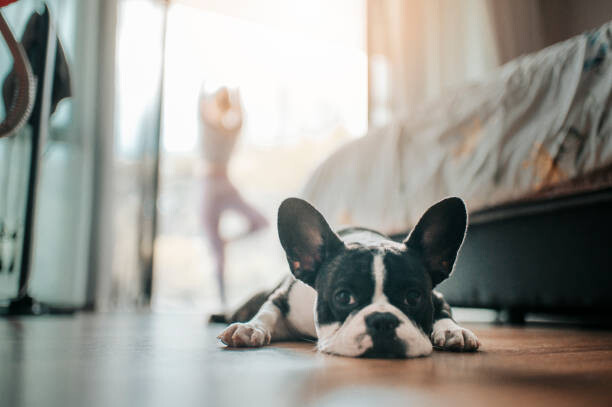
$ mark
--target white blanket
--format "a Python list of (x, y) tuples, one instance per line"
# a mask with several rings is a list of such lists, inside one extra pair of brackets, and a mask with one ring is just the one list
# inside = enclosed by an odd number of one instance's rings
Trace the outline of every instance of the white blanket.
[(510, 201), (543, 188), (584, 174), (612, 163), (612, 59), (609, 52), (612, 42), (612, 22), (601, 28), (512, 61), (479, 82), (458, 89), (398, 120), (386, 128), (371, 131), (365, 136), (346, 145), (327, 159), (314, 173), (303, 190), (302, 196), (320, 209), (335, 227), (354, 225), (370, 227), (389, 233), (407, 231), (429, 205), (446, 196), (455, 195), (463, 197), (472, 211)]

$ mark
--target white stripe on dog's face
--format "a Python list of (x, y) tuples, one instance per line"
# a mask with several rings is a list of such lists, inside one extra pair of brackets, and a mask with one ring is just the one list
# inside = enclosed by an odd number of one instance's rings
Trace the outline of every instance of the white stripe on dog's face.
[(351, 314), (342, 323), (338, 322), (320, 325), (316, 323), (319, 350), (328, 353), (347, 356), (360, 356), (374, 346), (374, 341), (368, 330), (366, 318), (373, 313), (392, 313), (400, 322), (395, 331), (395, 336), (406, 348), (405, 356), (412, 357), (428, 355), (432, 352), (432, 345), (426, 334), (419, 328), (400, 310), (390, 303), (384, 292), (384, 287), (386, 272), (384, 264), (384, 251), (380, 251), (373, 255), (372, 268), (372, 274), (374, 282), (374, 288), (371, 303)]
[(372, 267), (372, 270), (374, 278), (375, 285), (374, 290), (374, 294), (372, 299), (372, 303), (381, 302), (389, 302), (383, 291), (384, 286), (385, 274), (385, 268), (383, 259), (384, 255), (383, 253), (379, 253), (374, 256)]

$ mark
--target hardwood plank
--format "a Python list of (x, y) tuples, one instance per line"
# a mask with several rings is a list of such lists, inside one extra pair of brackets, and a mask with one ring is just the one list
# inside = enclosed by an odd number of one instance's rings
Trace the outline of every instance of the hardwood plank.
[(437, 405), (469, 406), (482, 405), (612, 405), (612, 332), (574, 329), (533, 327), (515, 328), (480, 325), (470, 326), (479, 336), (483, 344), (481, 351), (474, 353), (435, 352), (431, 357), (409, 360), (380, 360), (337, 357), (316, 353), (314, 343), (282, 343), (255, 350), (228, 350), (216, 341), (215, 335), (222, 329), (222, 325), (206, 325), (204, 317), (142, 314), (85, 314), (74, 317), (36, 317), (0, 320), (0, 406), (122, 406), (193, 405), (306, 406)]

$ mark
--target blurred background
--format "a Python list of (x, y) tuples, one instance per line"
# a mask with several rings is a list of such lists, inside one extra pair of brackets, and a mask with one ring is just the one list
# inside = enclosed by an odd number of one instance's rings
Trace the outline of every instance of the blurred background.
[[(45, 14), (54, 30), (46, 29), (42, 42), (55, 58), (42, 65), (38, 82), (40, 97), (56, 98), (54, 89), (70, 85), (70, 97), (58, 99), (55, 112), (47, 111), (48, 123), (30, 122), (16, 133), (0, 140), (0, 258), (0, 300), (6, 304), (39, 304), (38, 310), (123, 310), (149, 307), (158, 312), (210, 312), (220, 307), (213, 256), (202, 227), (203, 178), (208, 168), (203, 156), (199, 106), (203, 86), (239, 88), (244, 122), (229, 165), (229, 177), (243, 198), (267, 218), (271, 227), (225, 246), (225, 279), (230, 306), (256, 291), (272, 286), (288, 269), (276, 235), (275, 218), (279, 203), (288, 196), (301, 195), (312, 174), (330, 155), (377, 129), (383, 129), (454, 91), (494, 76), (503, 64), (596, 27), (612, 19), (612, 2), (591, 0), (588, 7), (578, 0), (333, 0), (230, 0), (21, 0), (0, 9), (18, 41), (22, 39), (32, 13)], [(219, 233), (228, 238), (239, 235), (247, 226), (243, 217), (229, 211), (220, 218)], [(8, 46), (0, 41), (0, 77), (4, 82), (14, 63)], [(58, 77), (59, 47), (62, 51), (70, 74)], [(409, 219), (395, 227), (390, 233), (409, 229)], [(7, 117), (6, 105), (0, 106), (0, 118)], [(366, 159), (351, 164), (358, 168)], [(326, 202), (336, 197), (328, 192)]]

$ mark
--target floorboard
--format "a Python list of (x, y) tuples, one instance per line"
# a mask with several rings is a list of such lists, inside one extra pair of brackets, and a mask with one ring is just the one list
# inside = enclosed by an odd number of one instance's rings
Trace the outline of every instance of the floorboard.
[(531, 406), (612, 405), (612, 332), (534, 326), (519, 328), (472, 324), (483, 345), (477, 354), (436, 352), (431, 357), (409, 360), (378, 360), (335, 357), (316, 353), (313, 343), (283, 343), (256, 350), (227, 350), (215, 338), (222, 325), (206, 325), (204, 317), (142, 314), (84, 314), (71, 317), (34, 317), (14, 319), (0, 319), (0, 406), (184, 406), (373, 406), (440, 405), (465, 406), (494, 405)]

